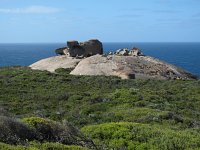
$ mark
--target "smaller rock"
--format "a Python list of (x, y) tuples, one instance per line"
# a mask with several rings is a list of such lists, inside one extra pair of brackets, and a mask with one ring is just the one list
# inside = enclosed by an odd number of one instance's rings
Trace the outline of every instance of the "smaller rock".
[(71, 49), (67, 48), (63, 50), (63, 53), (68, 56), (70, 55), (69, 52), (69, 50)]
[(116, 50), (115, 54), (119, 54), (122, 50), (123, 52), (123, 49), (119, 49), (117, 50)]
[(143, 54), (139, 48), (135, 48), (135, 47), (129, 51), (129, 56), (143, 56)]
[(118, 49), (115, 54), (117, 55), (124, 56), (128, 56), (129, 52), (129, 49), (127, 48), (123, 48), (125, 49)]
[(109, 55), (113, 55), (113, 52), (111, 51), (107, 54)]

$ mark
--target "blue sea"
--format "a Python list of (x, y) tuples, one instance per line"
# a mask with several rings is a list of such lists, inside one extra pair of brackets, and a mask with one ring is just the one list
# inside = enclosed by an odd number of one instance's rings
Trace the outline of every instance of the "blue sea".
[[(199, 76), (200, 76), (200, 43), (132, 43), (128, 42), (130, 43), (103, 43), (104, 47), (104, 52), (113, 51), (114, 51), (120, 48), (128, 48), (137, 47), (141, 49), (144, 54), (158, 58), (167, 62), (175, 65), (189, 71), (190, 72)], [(65, 43), (47, 43), (43, 44), (0, 44), (0, 67), (7, 66), (27, 66), (41, 59), (56, 55), (54, 51), (57, 48), (62, 47), (66, 45)]]

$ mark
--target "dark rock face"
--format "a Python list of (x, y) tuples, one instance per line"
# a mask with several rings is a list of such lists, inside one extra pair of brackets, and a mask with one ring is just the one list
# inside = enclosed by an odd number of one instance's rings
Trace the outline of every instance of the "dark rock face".
[(85, 57), (86, 53), (84, 48), (79, 45), (75, 45), (77, 46), (73, 46), (73, 48), (69, 48), (68, 50), (69, 54), (69, 56), (74, 57)]
[(65, 55), (64, 50), (68, 47), (62, 47), (64, 48), (59, 48), (55, 50), (55, 53), (58, 55)]
[(87, 56), (90, 56), (98, 54), (103, 54), (103, 48), (102, 44), (99, 40), (95, 39), (91, 40), (90, 40), (80, 44), (82, 48), (83, 47), (84, 48)]
[(79, 45), (78, 41), (67, 41), (67, 44), (68, 48), (73, 49), (74, 47)]
[(103, 48), (102, 44), (99, 40), (95, 39), (94, 39), (87, 41), (79, 44), (79, 42), (77, 41), (67, 41), (67, 47), (61, 48), (55, 50), (56, 54), (65, 55), (67, 55), (71, 57), (87, 57), (92, 56), (98, 54), (103, 54)]

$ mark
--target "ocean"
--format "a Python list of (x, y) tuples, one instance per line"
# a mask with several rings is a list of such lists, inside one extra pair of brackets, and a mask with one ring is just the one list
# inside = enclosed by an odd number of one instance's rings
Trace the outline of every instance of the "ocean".
[[(190, 72), (199, 76), (200, 76), (200, 43), (129, 43), (110, 43), (106, 42), (108, 43), (103, 43), (105, 53), (109, 51), (114, 51), (120, 48), (129, 48), (136, 47), (140, 48), (145, 55), (147, 55), (152, 56), (165, 61), (169, 63), (173, 64)], [(63, 43), (55, 43), (33, 44), (16, 44), (12, 43), (14, 44), (0, 44), (0, 67), (9, 66), (27, 66), (41, 59), (49, 57), (54, 56), (56, 55), (54, 51), (56, 48), (63, 47), (67, 44)]]

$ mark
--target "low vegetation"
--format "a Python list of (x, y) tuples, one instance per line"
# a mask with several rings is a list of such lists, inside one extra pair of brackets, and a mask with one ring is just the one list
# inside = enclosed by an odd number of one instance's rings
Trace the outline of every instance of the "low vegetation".
[(200, 146), (200, 135), (197, 130), (188, 130), (180, 131), (174, 130), (158, 125), (153, 125), (137, 123), (127, 122), (121, 122), (119, 123), (108, 123), (97, 125), (93, 125), (87, 126), (82, 128), (82, 131), (89, 136), (94, 140), (96, 145), (101, 149), (127, 149), (125, 148), (132, 150), (136, 149), (137, 150), (145, 149), (152, 150), (168, 150), (175, 149), (173, 150), (192, 149), (199, 148)]
[(7, 149), (47, 149), (52, 146), (55, 147), (50, 149), (76, 149), (85, 147), (89, 149), (165, 149), (177, 150), (175, 149), (200, 149), (199, 137), (200, 131), (200, 80), (173, 80), (169, 81), (151, 80), (122, 80), (116, 77), (95, 76), (77, 76), (69, 75), (69, 69), (58, 69), (56, 74), (50, 73), (46, 71), (38, 71), (23, 67), (8, 67), (0, 69), (0, 148)]
[(37, 143), (31, 143), (30, 146), (14, 145), (9, 145), (4, 143), (0, 143), (0, 148), (3, 150), (88, 150), (88, 149), (83, 147), (72, 145), (69, 146), (58, 143), (41, 143), (43, 144)]

